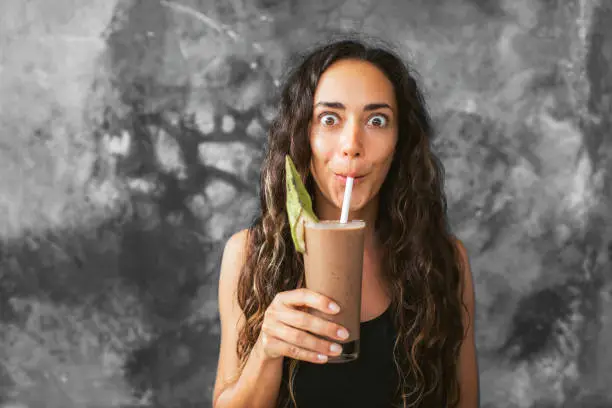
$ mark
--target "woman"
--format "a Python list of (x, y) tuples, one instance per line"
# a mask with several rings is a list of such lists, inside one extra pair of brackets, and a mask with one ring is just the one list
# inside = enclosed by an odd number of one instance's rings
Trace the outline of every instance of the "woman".
[[(475, 408), (478, 404), (478, 379), (473, 329), (474, 303), (471, 273), (464, 245), (448, 232), (442, 166), (430, 150), (432, 124), (421, 93), (407, 66), (393, 52), (346, 39), (315, 49), (292, 71), (282, 92), (278, 115), (270, 129), (267, 152), (261, 175), (261, 214), (249, 229), (233, 235), (226, 244), (220, 273), (219, 292), (221, 339), (218, 369), (213, 398), (215, 408), (296, 406), (300, 408), (335, 406), (398, 407), (446, 407)], [(362, 351), (358, 361), (326, 365), (327, 357), (337, 354), (337, 347), (312, 333), (340, 340), (347, 337), (344, 328), (305, 312), (307, 306), (331, 315), (338, 309), (331, 299), (303, 288), (303, 260), (293, 245), (285, 207), (284, 155), (289, 153), (308, 188), (318, 219), (340, 219), (346, 171), (350, 162), (355, 176), (349, 218), (365, 220), (368, 226), (365, 242), (361, 318)]]

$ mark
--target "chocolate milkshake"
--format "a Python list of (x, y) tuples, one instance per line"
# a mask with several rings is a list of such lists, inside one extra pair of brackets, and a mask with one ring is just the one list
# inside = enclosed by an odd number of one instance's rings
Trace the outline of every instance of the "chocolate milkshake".
[[(361, 299), (365, 221), (350, 221), (346, 223), (341, 223), (337, 221), (323, 221), (316, 223), (305, 223), (305, 247), (304, 259), (306, 287), (328, 297), (337, 302), (340, 307), (340, 312), (335, 315), (324, 314), (312, 309), (310, 313), (335, 322), (346, 328), (349, 332), (349, 338), (342, 344), (343, 350), (341, 355), (328, 358), (330, 363), (352, 361), (359, 357)], [(334, 342), (338, 340), (329, 339)]]

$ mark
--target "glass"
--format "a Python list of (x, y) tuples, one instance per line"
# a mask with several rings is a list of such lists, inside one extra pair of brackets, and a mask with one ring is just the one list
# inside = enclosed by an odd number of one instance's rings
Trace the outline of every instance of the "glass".
[(312, 309), (310, 313), (339, 324), (346, 328), (349, 332), (349, 338), (342, 342), (335, 339), (327, 339), (341, 345), (344, 351), (338, 356), (330, 356), (328, 362), (332, 363), (349, 362), (357, 359), (360, 351), (360, 326), (361, 298), (363, 263), (365, 221), (354, 220), (343, 224), (338, 221), (324, 221), (317, 223), (305, 223), (305, 246), (306, 250), (304, 254), (305, 282), (307, 288), (322, 294), (334, 300), (340, 307), (340, 312), (334, 315), (325, 314)]

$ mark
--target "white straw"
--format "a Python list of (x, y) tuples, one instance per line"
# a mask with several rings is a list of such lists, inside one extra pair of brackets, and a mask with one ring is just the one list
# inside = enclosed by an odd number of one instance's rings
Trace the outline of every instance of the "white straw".
[(347, 177), (346, 181), (346, 185), (344, 195), (340, 221), (342, 223), (346, 223), (348, 220), (348, 216), (349, 210), (352, 191), (353, 183), (354, 179), (351, 177)]

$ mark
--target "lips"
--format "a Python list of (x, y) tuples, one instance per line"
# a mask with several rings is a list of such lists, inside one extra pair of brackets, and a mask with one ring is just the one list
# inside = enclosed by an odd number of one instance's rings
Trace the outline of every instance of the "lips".
[[(334, 173), (335, 177), (340, 183), (345, 184), (348, 176), (347, 174), (342, 174)], [(354, 178), (353, 185), (358, 184), (364, 180), (365, 176), (366, 175), (360, 175), (358, 176), (356, 175), (351, 176)]]

